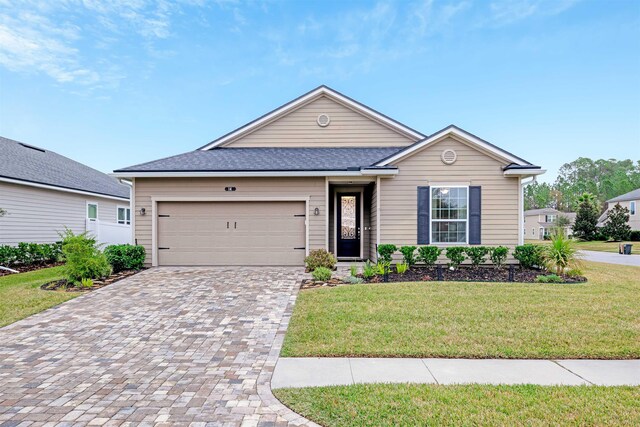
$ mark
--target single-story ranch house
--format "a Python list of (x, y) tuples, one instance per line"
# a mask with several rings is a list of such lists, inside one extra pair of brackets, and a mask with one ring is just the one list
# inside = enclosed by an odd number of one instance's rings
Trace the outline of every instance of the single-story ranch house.
[(134, 230), (136, 242), (146, 247), (151, 265), (301, 265), (309, 250), (325, 248), (342, 260), (376, 259), (376, 246), (383, 243), (402, 245), (505, 245), (512, 248), (523, 240), (522, 180), (544, 173), (541, 168), (453, 125), (427, 136), (325, 86), (321, 86), (194, 151), (117, 170), (114, 175), (133, 181)]
[(16, 245), (21, 242), (42, 243), (52, 243), (60, 240), (60, 234), (67, 228), (76, 233), (89, 232), (103, 244), (128, 243), (132, 242), (131, 215), (129, 202), (131, 187), (106, 174), (51, 151), (6, 138), (0, 137), (0, 208), (4, 212), (0, 217), (0, 245)]

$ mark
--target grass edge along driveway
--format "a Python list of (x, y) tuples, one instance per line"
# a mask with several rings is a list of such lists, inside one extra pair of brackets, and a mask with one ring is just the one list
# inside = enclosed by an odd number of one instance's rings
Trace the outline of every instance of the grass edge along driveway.
[(49, 291), (41, 290), (40, 286), (44, 283), (62, 278), (62, 266), (23, 273), (13, 274), (0, 277), (0, 327), (2, 327), (52, 307), (76, 297), (81, 293), (59, 291)]
[(583, 271), (590, 281), (583, 284), (539, 284), (434, 282), (394, 284), (366, 284), (304, 290), (299, 293), (281, 353), (282, 357), (408, 357), (564, 359), (568, 358), (627, 359), (640, 357), (640, 268), (585, 262)]
[(284, 389), (273, 390), (275, 396), (294, 411), (321, 425), (332, 426), (361, 426), (365, 425), (390, 426), (443, 425), (640, 425), (640, 387), (566, 386), (512, 385), (508, 386), (468, 385), (381, 384), (360, 384), (362, 385)]

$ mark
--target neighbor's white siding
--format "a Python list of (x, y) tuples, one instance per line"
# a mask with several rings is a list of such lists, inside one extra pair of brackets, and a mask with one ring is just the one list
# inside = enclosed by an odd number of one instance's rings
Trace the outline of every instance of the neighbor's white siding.
[(116, 206), (128, 206), (129, 202), (71, 193), (4, 182), (0, 182), (0, 207), (8, 213), (0, 219), (0, 244), (9, 245), (15, 245), (20, 242), (51, 243), (60, 240), (58, 233), (64, 231), (65, 227), (76, 233), (85, 232), (86, 210), (87, 202), (98, 202), (98, 218), (101, 222), (116, 223)]

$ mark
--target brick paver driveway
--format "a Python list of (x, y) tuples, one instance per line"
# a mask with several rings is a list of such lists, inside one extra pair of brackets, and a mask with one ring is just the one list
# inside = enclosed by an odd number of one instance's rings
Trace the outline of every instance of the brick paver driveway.
[(303, 270), (291, 268), (161, 268), (149, 270), (9, 326), (0, 330), (0, 425), (136, 425), (164, 423), (168, 425), (283, 425), (307, 422), (284, 407), (271, 394), (269, 384)]

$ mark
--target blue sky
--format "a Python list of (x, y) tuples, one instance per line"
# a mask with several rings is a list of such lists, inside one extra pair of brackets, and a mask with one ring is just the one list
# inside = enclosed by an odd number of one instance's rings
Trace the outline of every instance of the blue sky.
[(452, 123), (550, 170), (544, 179), (551, 182), (560, 166), (579, 157), (640, 159), (640, 1), (549, 0), (357, 1), (221, 1), (83, 0), (20, 1), (0, 0), (0, 135), (47, 148), (106, 172), (120, 167), (192, 150), (323, 83), (429, 135)]

